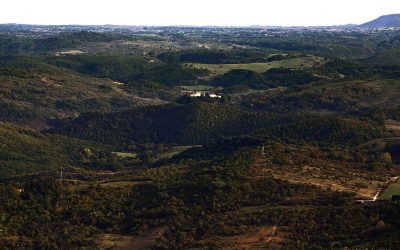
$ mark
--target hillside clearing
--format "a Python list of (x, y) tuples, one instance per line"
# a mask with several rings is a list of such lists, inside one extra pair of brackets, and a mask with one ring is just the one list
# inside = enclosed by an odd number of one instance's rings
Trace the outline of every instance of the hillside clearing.
[(149, 249), (155, 246), (159, 237), (165, 232), (166, 228), (164, 227), (159, 227), (153, 229), (146, 233), (140, 236), (119, 235), (117, 234), (102, 234), (98, 240), (98, 243), (101, 249), (107, 249), (130, 250), (136, 250)]

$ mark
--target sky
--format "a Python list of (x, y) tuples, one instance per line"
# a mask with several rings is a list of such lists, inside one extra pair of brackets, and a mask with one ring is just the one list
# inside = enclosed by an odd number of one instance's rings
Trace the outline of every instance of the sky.
[(47, 24), (59, 25), (66, 24), (101, 25), (105, 24), (126, 25), (151, 25), (156, 26), (161, 25), (165, 26), (169, 25), (222, 26), (241, 26), (260, 25), (283, 26), (316, 26), (354, 24), (360, 24), (386, 14), (400, 13), (400, 0), (394, 0), (195, 0), (80, 0), (0, 0), (0, 23)]

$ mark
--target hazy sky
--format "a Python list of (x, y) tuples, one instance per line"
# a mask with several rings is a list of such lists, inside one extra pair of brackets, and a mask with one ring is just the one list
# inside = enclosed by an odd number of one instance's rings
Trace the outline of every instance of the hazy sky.
[(303, 25), (337, 25), (351, 23), (360, 24), (385, 14), (400, 13), (400, 0), (394, 0), (267, 0), (134, 0), (13, 0), (0, 0), (0, 23), (51, 24), (115, 24), (138, 25), (241, 25), (280, 25), (284, 26)]

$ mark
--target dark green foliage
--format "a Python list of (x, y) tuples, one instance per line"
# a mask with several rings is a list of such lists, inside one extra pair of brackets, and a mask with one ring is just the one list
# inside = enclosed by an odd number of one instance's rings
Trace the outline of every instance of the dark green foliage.
[(278, 87), (280, 86), (284, 87), (288, 87), (307, 84), (308, 83), (319, 80), (319, 78), (314, 76), (311, 72), (306, 71), (302, 70), (296, 70), (276, 68), (277, 69), (271, 69), (262, 74), (253, 71), (241, 69), (237, 69), (231, 70), (221, 76), (218, 76), (213, 79), (211, 83), (216, 86), (228, 87), (228, 92), (230, 87), (237, 86), (247, 86), (254, 89), (258, 89)]
[(106, 77), (114, 80), (123, 81), (127, 81), (129, 77), (133, 74), (137, 72), (141, 72), (149, 67), (145, 58), (137, 56), (109, 55), (106, 54), (102, 55), (96, 55), (91, 54), (87, 55), (79, 55), (56, 57), (52, 57), (47, 59), (50, 63), (60, 67), (68, 68), (83, 74), (86, 74), (99, 77)]
[(217, 77), (212, 80), (212, 85), (227, 87), (235, 85), (240, 85), (240, 84), (249, 86), (253, 88), (257, 88), (259, 86), (265, 85), (265, 79), (262, 74), (253, 71), (241, 69), (235, 69), (229, 71), (223, 75)]
[(244, 93), (250, 89), (250, 87), (246, 85), (234, 85), (230, 86), (224, 87), (223, 92), (225, 94), (231, 94), (240, 93)]
[(366, 76), (370, 73), (369, 69), (357, 62), (339, 59), (335, 59), (325, 64), (324, 70), (325, 68), (325, 70), (339, 73), (349, 78), (361, 78)]
[(80, 32), (68, 33), (64, 33), (58, 36), (38, 39), (34, 40), (35, 46), (36, 46), (34, 50), (41, 51), (52, 51), (60, 49), (69, 48), (83, 43), (98, 42), (110, 42), (116, 39), (121, 38), (121, 36), (116, 35), (109, 33), (102, 33), (86, 31), (82, 31)]
[(87, 147), (92, 148), (94, 152), (101, 151), (100, 147), (87, 142), (55, 135), (45, 135), (33, 130), (16, 127), (8, 125), (0, 124), (0, 140), (2, 144), (0, 146), (0, 178), (5, 177), (30, 173), (51, 171), (65, 168), (73, 165), (77, 166), (81, 164), (82, 157), (81, 150)]
[(319, 140), (340, 143), (350, 143), (357, 144), (382, 135), (382, 131), (379, 126), (370, 122), (365, 122), (328, 115), (295, 114), (279, 115), (274, 113), (241, 111), (238, 107), (229, 105), (198, 103), (187, 105), (172, 105), (143, 108), (117, 113), (102, 114), (98, 113), (87, 113), (70, 122), (62, 123), (52, 131), (79, 138), (117, 145), (122, 145), (133, 142), (143, 142), (195, 144), (210, 142), (222, 137), (246, 135), (255, 135), (265, 138)]
[(289, 87), (297, 85), (302, 85), (319, 80), (319, 78), (315, 76), (310, 72), (302, 70), (298, 70), (282, 69), (276, 68), (278, 69), (271, 69), (267, 71), (263, 74), (265, 78), (266, 81), (273, 87), (282, 86)]
[(123, 36), (110, 33), (103, 33), (87, 31), (82, 31), (78, 32), (68, 32), (62, 33), (58, 35), (54, 35), (49, 37), (21, 37), (13, 35), (8, 35), (0, 34), (0, 54), (31, 54), (35, 53), (40, 54), (58, 50), (65, 49), (81, 45), (85, 43), (98, 42), (111, 42), (112, 40), (121, 39)]
[(204, 69), (199, 69), (190, 67), (186, 67), (179, 65), (174, 64), (170, 65), (166, 65), (155, 67), (143, 72), (139, 72), (134, 74), (129, 77), (129, 81), (146, 81), (144, 80), (151, 81), (161, 83), (165, 85), (171, 86), (180, 84), (184, 84), (191, 83), (199, 77), (203, 76), (208, 75), (208, 71)]
[(136, 85), (147, 81), (161, 84), (171, 86), (178, 84), (186, 84), (197, 79), (197, 78), (208, 74), (207, 70), (186, 67), (178, 64), (148, 63), (148, 59), (139, 56), (109, 55), (82, 55), (78, 56), (66, 56), (53, 58), (49, 58), (48, 61), (56, 66), (68, 68), (83, 74), (86, 74), (98, 77), (108, 78), (120, 81), (128, 85), (128, 87)]
[(271, 57), (267, 59), (265, 53), (261, 50), (240, 49), (224, 50), (218, 50), (201, 49), (197, 50), (189, 50), (171, 53), (163, 53), (158, 56), (159, 59), (167, 63), (179, 63), (177, 62), (186, 63), (194, 62), (199, 63), (216, 64), (235, 63), (243, 63), (256, 62), (271, 61), (280, 60), (280, 57)]

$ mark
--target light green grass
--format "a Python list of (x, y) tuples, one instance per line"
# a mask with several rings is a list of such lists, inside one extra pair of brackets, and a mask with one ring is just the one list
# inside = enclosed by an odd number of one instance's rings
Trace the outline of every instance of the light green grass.
[(188, 85), (190, 86), (179, 86), (183, 89), (189, 91), (211, 91), (215, 89), (214, 87), (206, 85), (190, 85), (192, 86)]
[(324, 63), (324, 59), (320, 57), (310, 56), (305, 57), (291, 58), (277, 61), (261, 63), (232, 64), (202, 64), (196, 63), (190, 64), (196, 68), (202, 68), (210, 70), (212, 73), (212, 75), (220, 75), (234, 69), (242, 69), (251, 70), (260, 73), (262, 73), (272, 68), (292, 68), (296, 69), (307, 68), (313, 67), (318, 62), (320, 66)]
[(193, 145), (191, 146), (175, 146), (168, 151), (164, 153), (160, 156), (160, 159), (167, 159), (172, 158), (172, 157), (181, 153), (183, 153), (182, 152), (194, 147), (201, 147), (198, 145)]
[(392, 184), (384, 191), (380, 197), (380, 199), (391, 199), (392, 195), (400, 195), (400, 183), (395, 183), (393, 184)]
[(130, 187), (143, 185), (150, 182), (147, 181), (112, 181), (108, 182), (100, 183), (100, 186), (105, 187), (117, 188), (124, 187)]
[(122, 158), (136, 158), (137, 156), (137, 154), (124, 152), (112, 152), (112, 154)]

